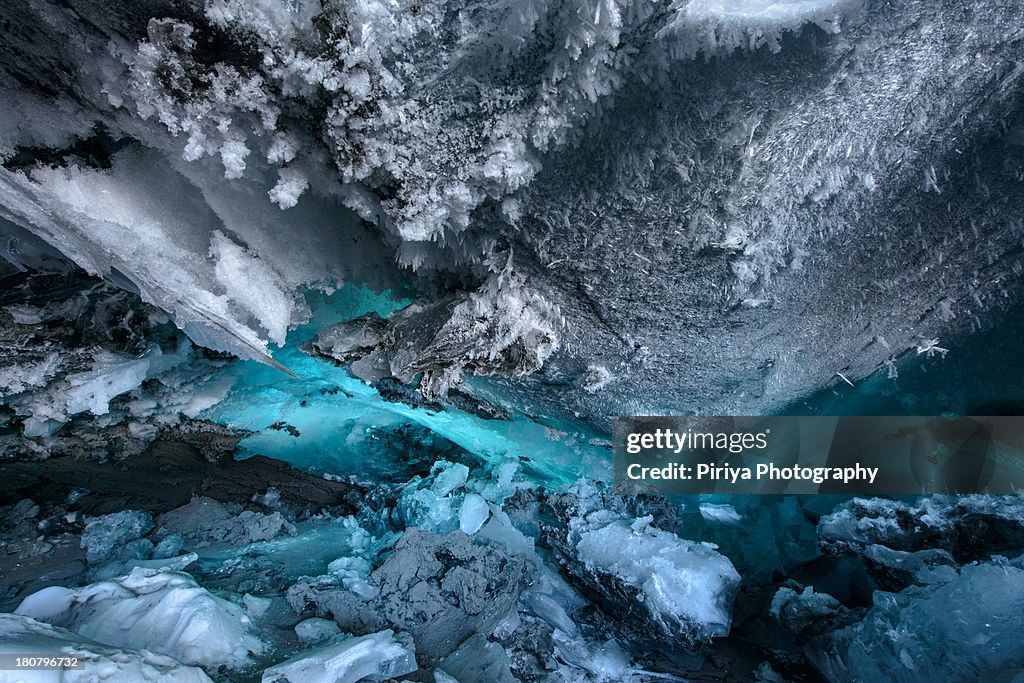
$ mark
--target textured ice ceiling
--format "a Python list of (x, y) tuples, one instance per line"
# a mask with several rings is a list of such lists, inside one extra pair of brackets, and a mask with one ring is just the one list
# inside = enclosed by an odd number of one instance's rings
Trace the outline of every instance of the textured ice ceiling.
[(6, 38), (0, 49), (0, 253), (28, 268), (60, 255), (162, 307), (196, 343), (267, 362), (290, 328), (310, 318), (302, 291), (354, 283), (405, 292), (420, 305), (397, 324), (409, 348), (388, 350), (390, 362), (424, 375), (426, 393), (443, 392), (467, 373), (499, 375), (481, 388), (522, 404), (550, 403), (598, 422), (613, 413), (763, 412), (837, 381), (861, 379), (934, 339), (971, 333), (1016, 297), (1024, 224), (1022, 134), (1024, 6), (1001, 1), (787, 2), (520, 0), (490, 2), (242, 0), (110, 2), (10, 0), (0, 8)]

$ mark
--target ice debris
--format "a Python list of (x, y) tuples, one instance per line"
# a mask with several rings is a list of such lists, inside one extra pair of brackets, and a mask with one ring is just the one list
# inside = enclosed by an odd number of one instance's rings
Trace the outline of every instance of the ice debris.
[(729, 560), (718, 553), (714, 545), (681, 539), (674, 534), (651, 526), (649, 517), (636, 520), (594, 513), (571, 529), (570, 536), (575, 542), (577, 569), (588, 573), (591, 580), (619, 587), (625, 603), (639, 609), (656, 627), (657, 634), (691, 645), (728, 634), (731, 623), (731, 604), (741, 579)]
[(341, 634), (340, 628), (334, 621), (313, 617), (302, 621), (295, 625), (294, 629), (296, 634), (300, 641), (307, 645), (317, 643)]
[(264, 645), (252, 631), (252, 621), (243, 608), (204, 589), (189, 574), (137, 567), (126, 576), (74, 589), (54, 585), (26, 597), (14, 612), (73, 631), (87, 638), (116, 647), (150, 650), (171, 656), (185, 663), (215, 668), (221, 666), (237, 669), (251, 664), (253, 655), (263, 652)]
[(268, 668), (263, 672), (262, 683), (354, 683), (358, 681), (379, 681), (392, 680), (416, 670), (415, 651), (410, 639), (403, 634), (397, 635), (390, 629), (358, 637), (337, 636), (329, 643), (305, 650), (284, 662)]
[(1011, 562), (1002, 557), (991, 562), (975, 563), (963, 567), (958, 576), (946, 583), (908, 588), (899, 593), (876, 592), (873, 606), (860, 621), (811, 641), (806, 650), (811, 661), (832, 683), (874, 680), (912, 683), (920, 681), (1009, 680), (1024, 671), (1024, 652), (1020, 637), (1024, 624), (1024, 563), (1021, 558)]
[(25, 616), (10, 614), (0, 614), (0, 655), (23, 655), (30, 653), (35, 656), (74, 657), (83, 665), (77, 669), (67, 669), (62, 672), (37, 670), (31, 671), (0, 670), (0, 683), (50, 683), (58, 680), (62, 683), (92, 683), (132, 681), (146, 681), (150, 683), (213, 683), (202, 669), (184, 665), (172, 657), (145, 650), (138, 650), (101, 644), (62, 628), (58, 628)]
[[(81, 547), (86, 550), (86, 558), (90, 565), (97, 565), (117, 555), (125, 554), (125, 549), (130, 553), (135, 549), (126, 546), (140, 541), (154, 526), (153, 518), (149, 513), (133, 510), (125, 510), (94, 518), (87, 523), (82, 536)], [(151, 542), (143, 541), (148, 544), (149, 555), (154, 549)]]
[(730, 561), (712, 544), (686, 540), (657, 526), (656, 517), (664, 524), (672, 524), (676, 513), (654, 506), (651, 513), (637, 518), (627, 515), (626, 510), (638, 511), (653, 501), (643, 499), (625, 500), (582, 484), (566, 495), (552, 500), (553, 508), (566, 525), (548, 527), (546, 537), (562, 558), (571, 577), (589, 590), (598, 592), (608, 604), (621, 611), (638, 631), (673, 646), (691, 648), (730, 632), (732, 603), (740, 583), (740, 576)]
[(816, 635), (837, 629), (855, 621), (858, 615), (827, 593), (817, 592), (809, 585), (800, 591), (788, 586), (783, 586), (778, 589), (771, 603), (770, 614), (789, 632), (802, 637)]
[(702, 517), (708, 524), (732, 525), (736, 525), (740, 523), (742, 519), (742, 515), (736, 511), (732, 505), (726, 504), (705, 503), (700, 503), (699, 510)]

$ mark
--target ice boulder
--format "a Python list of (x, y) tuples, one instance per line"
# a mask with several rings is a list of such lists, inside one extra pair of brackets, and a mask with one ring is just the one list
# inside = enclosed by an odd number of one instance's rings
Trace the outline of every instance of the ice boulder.
[(32, 654), (37, 656), (76, 657), (82, 666), (78, 669), (21, 671), (0, 670), (0, 683), (91, 683), (131, 681), (145, 681), (149, 683), (211, 683), (211, 679), (199, 668), (184, 665), (171, 657), (144, 650), (136, 650), (113, 647), (95, 642), (64, 629), (55, 627), (26, 616), (0, 613), (0, 655)]
[(1024, 648), (1020, 642), (1024, 629), (1024, 563), (1020, 559), (1011, 563), (999, 558), (992, 562), (964, 566), (956, 578), (947, 583), (908, 588), (899, 593), (876, 592), (873, 606), (862, 620), (835, 632), (812, 640), (806, 649), (809, 660), (832, 682), (883, 680), (899, 683), (1001, 680), (1019, 680), (1024, 668)]
[(115, 647), (150, 650), (171, 656), (185, 663), (213, 667), (239, 668), (251, 663), (251, 655), (263, 652), (263, 644), (252, 632), (252, 622), (245, 609), (200, 587), (192, 577), (185, 573), (137, 567), (126, 576), (74, 589), (57, 586), (45, 588), (25, 598), (14, 612), (73, 631), (87, 638)]
[(410, 638), (402, 634), (397, 636), (390, 629), (360, 637), (338, 636), (326, 644), (305, 650), (293, 657), (264, 671), (262, 683), (354, 683), (358, 681), (379, 681), (390, 680), (417, 670), (415, 652)]
[(611, 509), (599, 508), (589, 512), (576, 507), (576, 515), (568, 519), (566, 527), (550, 530), (549, 539), (566, 564), (566, 568), (575, 581), (590, 591), (597, 591), (608, 604), (619, 610), (634, 631), (674, 646), (692, 648), (715, 637), (728, 635), (731, 624), (731, 606), (740, 582), (740, 576), (732, 564), (713, 544), (689, 541), (655, 526), (651, 515), (638, 518), (627, 517)]

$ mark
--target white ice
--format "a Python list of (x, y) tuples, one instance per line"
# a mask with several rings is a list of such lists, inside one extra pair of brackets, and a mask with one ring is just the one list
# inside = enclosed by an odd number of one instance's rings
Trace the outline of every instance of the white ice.
[(252, 631), (252, 622), (245, 609), (200, 587), (192, 577), (184, 573), (143, 568), (136, 568), (126, 576), (75, 589), (56, 586), (43, 589), (25, 598), (15, 612), (73, 631), (87, 638), (116, 647), (150, 650), (171, 656), (185, 663), (213, 667), (241, 668), (251, 663), (251, 655), (263, 652), (264, 645)]
[(360, 637), (339, 636), (326, 644), (305, 650), (288, 660), (265, 670), (262, 679), (263, 683), (354, 683), (360, 680), (382, 680), (393, 679), (416, 670), (417, 666), (411, 640), (396, 638), (394, 631), (386, 630)]
[(184, 665), (171, 657), (144, 650), (135, 650), (101, 644), (61, 628), (57, 628), (29, 617), (10, 614), (0, 614), (0, 655), (30, 654), (35, 655), (76, 658), (83, 664), (80, 669), (26, 671), (0, 670), (0, 683), (89, 683), (143, 681), (150, 683), (212, 683), (210, 678), (199, 668)]

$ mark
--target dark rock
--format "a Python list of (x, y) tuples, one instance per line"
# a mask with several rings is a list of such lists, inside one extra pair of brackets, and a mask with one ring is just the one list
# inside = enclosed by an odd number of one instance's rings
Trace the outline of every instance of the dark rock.
[(0, 501), (18, 500), (27, 496), (65, 497), (72, 488), (81, 487), (90, 491), (77, 500), (78, 509), (89, 515), (100, 515), (130, 508), (159, 514), (184, 505), (197, 494), (223, 502), (248, 501), (273, 486), (280, 492), (282, 508), (298, 513), (305, 511), (313, 513), (328, 508), (347, 515), (355, 512), (360, 488), (348, 483), (332, 481), (303, 472), (283, 462), (260, 456), (238, 461), (228, 458), (211, 463), (196, 446), (178, 441), (157, 440), (143, 453), (115, 465), (69, 457), (54, 457), (38, 462), (20, 462), (0, 464)]
[(430, 663), (450, 654), (473, 633), (488, 633), (515, 607), (526, 572), (524, 560), (508, 555), (498, 547), (480, 545), (460, 531), (439, 535), (412, 529), (403, 535), (386, 561), (372, 573), (370, 582), (380, 592), (369, 602), (340, 587), (339, 582), (330, 576), (301, 581), (288, 591), (288, 600), (297, 613), (315, 612), (318, 616), (334, 618), (343, 630), (360, 634), (390, 628), (406, 631), (413, 636), (421, 663)]
[(970, 495), (958, 497), (930, 496), (913, 503), (882, 499), (853, 499), (821, 519), (818, 526), (819, 544), (823, 551), (834, 555), (853, 554), (861, 557), (873, 579), (888, 590), (899, 590), (913, 582), (917, 572), (943, 565), (963, 564), (1001, 554), (1014, 556), (1024, 552), (1024, 498), (1017, 496)]

